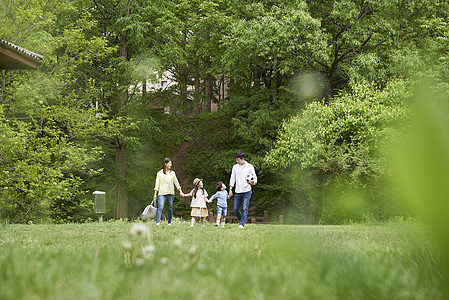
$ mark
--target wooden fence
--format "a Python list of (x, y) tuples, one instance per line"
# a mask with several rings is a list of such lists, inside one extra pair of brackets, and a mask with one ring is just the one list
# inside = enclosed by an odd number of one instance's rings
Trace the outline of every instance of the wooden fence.
[[(262, 217), (247, 216), (247, 222), (245, 223), (258, 224), (283, 224), (284, 222), (284, 216), (282, 215), (279, 216), (279, 222), (269, 222), (268, 213), (268, 211), (264, 211), (264, 216)], [(230, 215), (226, 216), (226, 223), (239, 223), (238, 217), (233, 215)], [(178, 217), (186, 218), (187, 215), (189, 219), (190, 217), (190, 211), (179, 211), (175, 213)], [(214, 223), (216, 220), (217, 215), (214, 215), (212, 211), (209, 211), (209, 214), (208, 219), (210, 223)]]

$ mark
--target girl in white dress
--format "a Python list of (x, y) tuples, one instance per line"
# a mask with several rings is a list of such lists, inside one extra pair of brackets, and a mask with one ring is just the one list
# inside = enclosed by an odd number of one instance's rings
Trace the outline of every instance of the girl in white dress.
[(189, 194), (184, 194), (187, 196), (192, 196), (191, 207), (192, 208), (191, 213), (191, 223), (190, 227), (193, 227), (197, 216), (200, 218), (202, 226), (205, 227), (205, 218), (208, 214), (207, 205), (206, 207), (206, 202), (210, 203), (211, 201), (207, 199), (208, 194), (206, 190), (204, 189), (202, 179), (195, 178), (193, 182), (194, 188)]

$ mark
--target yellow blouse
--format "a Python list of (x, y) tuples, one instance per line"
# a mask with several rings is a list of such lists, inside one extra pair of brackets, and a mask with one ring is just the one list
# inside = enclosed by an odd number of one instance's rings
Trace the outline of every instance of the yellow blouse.
[(175, 194), (174, 191), (174, 186), (175, 184), (177, 190), (181, 190), (181, 187), (174, 171), (169, 171), (165, 175), (161, 169), (157, 174), (156, 179), (155, 186), (154, 190), (157, 191), (159, 195), (164, 195)]

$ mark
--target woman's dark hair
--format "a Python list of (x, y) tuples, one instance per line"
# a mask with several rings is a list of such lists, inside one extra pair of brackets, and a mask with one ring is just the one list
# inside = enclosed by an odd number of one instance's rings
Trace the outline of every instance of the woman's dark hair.
[(216, 183), (216, 188), (215, 186), (216, 191), (220, 191), (223, 185), (223, 183), (224, 182), (220, 181)]
[(166, 164), (170, 162), (171, 160), (171, 159), (167, 157), (165, 158), (164, 159), (164, 163), (162, 169), (163, 169), (163, 173), (166, 174)]

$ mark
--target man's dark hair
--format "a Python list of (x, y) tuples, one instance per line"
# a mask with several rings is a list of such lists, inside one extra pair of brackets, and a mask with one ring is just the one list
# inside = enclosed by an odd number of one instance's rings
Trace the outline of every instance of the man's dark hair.
[(223, 183), (224, 182), (220, 181), (216, 183), (216, 188), (215, 186), (216, 191), (220, 191), (223, 185)]
[(235, 156), (235, 158), (237, 158), (244, 159), (245, 155), (245, 154), (241, 152), (237, 152)]

